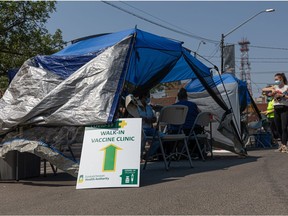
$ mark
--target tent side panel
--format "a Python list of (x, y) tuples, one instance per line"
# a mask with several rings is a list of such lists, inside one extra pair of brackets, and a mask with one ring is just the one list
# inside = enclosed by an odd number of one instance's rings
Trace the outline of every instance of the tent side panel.
[[(45, 105), (51, 99), (60, 105), (53, 113), (45, 118), (45, 124), (70, 125), (86, 125), (101, 124), (109, 122), (109, 116), (114, 115), (111, 111), (112, 106), (115, 100), (118, 101), (119, 96), (121, 93), (118, 87), (123, 85), (124, 79), (122, 79), (124, 68), (129, 49), (132, 36), (130, 37), (111, 47), (81, 68), (70, 77), (58, 86), (58, 88), (44, 101)], [(71, 89), (70, 93), (64, 97), (61, 96), (65, 94), (67, 89)]]
[(28, 59), (22, 66), (11, 82), (8, 88), (3, 96), (0, 100), (0, 106), (1, 110), (0, 115), (0, 134), (18, 125), (23, 123), (33, 116), (33, 108), (36, 106), (52, 91), (63, 81), (61, 77), (53, 73), (49, 73), (49, 72), (35, 66), (33, 59)]
[(107, 123), (113, 102), (116, 98), (115, 95), (120, 94), (118, 86), (123, 85), (124, 79), (120, 80), (131, 39), (131, 35), (130, 37), (109, 48), (92, 60), (83, 66), (65, 80), (58, 76), (54, 73), (47, 71), (42, 68), (38, 68), (29, 61), (25, 63), (12, 81), (10, 86), (0, 101), (1, 112), (0, 115), (0, 132), (2, 133), (22, 123), (38, 123), (46, 125), (86, 125)]
[[(230, 110), (230, 104), (231, 102), (233, 114), (235, 118), (229, 120), (234, 121), (234, 125), (239, 125), (239, 128), (235, 128), (238, 134), (234, 134), (234, 130), (225, 131), (225, 134), (222, 134), (223, 128), (227, 125), (221, 125), (222, 131), (218, 131), (219, 127), (219, 123), (225, 113), (225, 112), (214, 100), (209, 94), (206, 90), (199, 92), (190, 92), (194, 90), (192, 88), (188, 94), (189, 100), (190, 100), (196, 103), (201, 111), (208, 111), (212, 113), (216, 118), (218, 122), (213, 123), (213, 138), (217, 143), (221, 143), (221, 148), (238, 153), (242, 152), (243, 148), (242, 144), (236, 138), (241, 135), (240, 126), (240, 117), (239, 102), (238, 87), (236, 82), (233, 83), (225, 84), (226, 88), (227, 94), (225, 92), (222, 85), (217, 86), (219, 91), (223, 99), (227, 105)], [(195, 89), (199, 89), (196, 84)], [(227, 101), (229, 96), (230, 103)], [(231, 129), (231, 124), (228, 128)]]

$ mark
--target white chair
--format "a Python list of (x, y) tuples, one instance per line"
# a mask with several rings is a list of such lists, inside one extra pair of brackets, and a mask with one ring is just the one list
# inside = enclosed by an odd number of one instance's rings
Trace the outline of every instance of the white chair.
[[(179, 141), (183, 141), (184, 145), (184, 147), (187, 151), (187, 155), (185, 154), (188, 158), (191, 167), (193, 167), (191, 157), (188, 148), (187, 141), (187, 137), (184, 133), (182, 129), (182, 126), (185, 122), (186, 116), (188, 111), (188, 107), (183, 105), (170, 105), (172, 106), (167, 106), (162, 108), (158, 119), (156, 128), (155, 133), (153, 136), (146, 137), (146, 141), (148, 139), (152, 140), (151, 146), (150, 147), (146, 155), (145, 165), (144, 163), (143, 169), (145, 169), (147, 164), (147, 160), (149, 157), (149, 153), (154, 143), (155, 145), (155, 141), (158, 141), (160, 146), (161, 152), (165, 166), (165, 169), (168, 170), (170, 166), (170, 164), (172, 157), (175, 153), (176, 146)], [(163, 145), (166, 142), (175, 142), (175, 144), (172, 153), (166, 156)], [(169, 134), (165, 133), (168, 125), (175, 125), (180, 127), (179, 133), (177, 134)], [(167, 159), (169, 159), (169, 164), (167, 163)], [(176, 153), (179, 154), (181, 153)]]
[[(197, 116), (192, 127), (188, 136), (188, 142), (190, 141), (194, 141), (196, 142), (196, 146), (198, 149), (202, 160), (205, 160), (203, 153), (207, 153), (207, 148), (211, 153), (211, 157), (213, 157), (212, 146), (211, 127), (210, 130), (210, 142), (208, 139), (209, 134), (208, 134), (206, 130), (204, 128), (204, 133), (198, 134), (196, 132), (196, 127), (199, 126), (205, 128), (206, 128), (211, 125), (210, 124), (212, 120), (212, 114), (209, 112), (200, 112)], [(204, 140), (204, 143), (205, 141), (207, 145), (204, 144), (204, 146), (202, 149), (200, 146), (199, 140)], [(207, 146), (208, 144), (208, 148)]]

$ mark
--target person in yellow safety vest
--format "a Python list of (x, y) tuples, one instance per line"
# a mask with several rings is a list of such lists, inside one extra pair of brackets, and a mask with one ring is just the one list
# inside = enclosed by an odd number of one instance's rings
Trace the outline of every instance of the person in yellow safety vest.
[(266, 116), (269, 122), (270, 126), (270, 128), (274, 141), (275, 145), (277, 142), (277, 140), (279, 137), (278, 133), (274, 119), (274, 98), (268, 95), (267, 98), (267, 102), (268, 102), (266, 111), (260, 112), (266, 115)]

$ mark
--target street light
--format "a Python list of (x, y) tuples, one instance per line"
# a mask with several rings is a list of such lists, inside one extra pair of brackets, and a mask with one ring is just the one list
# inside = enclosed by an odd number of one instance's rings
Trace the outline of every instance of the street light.
[(244, 22), (239, 25), (227, 33), (226, 34), (222, 34), (221, 37), (221, 73), (223, 73), (224, 55), (223, 56), (224, 46), (224, 41), (225, 37), (226, 37), (239, 28), (257, 16), (262, 13), (270, 12), (274, 12), (276, 10), (274, 9), (268, 9), (261, 11), (251, 17)]
[(194, 54), (195, 59), (196, 57), (196, 56), (200, 47), (201, 43), (205, 45), (206, 43), (206, 42), (201, 40), (198, 45), (198, 47)]

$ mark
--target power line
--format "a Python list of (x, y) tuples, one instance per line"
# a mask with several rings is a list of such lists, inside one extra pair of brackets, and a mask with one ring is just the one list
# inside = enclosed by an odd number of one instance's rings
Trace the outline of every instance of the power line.
[(288, 73), (288, 71), (280, 71), (266, 72), (256, 72), (252, 71), (252, 74), (255, 75), (268, 74), (272, 74), (273, 75), (277, 73)]
[[(279, 50), (288, 51), (288, 48), (282, 47), (270, 47), (266, 46), (252, 45), (250, 43), (249, 48), (255, 48), (264, 49), (268, 49)], [(230, 45), (235, 45), (239, 46), (239, 44), (237, 43), (226, 43)]]
[(273, 57), (275, 58), (271, 57), (251, 57), (253, 58), (248, 57), (251, 59), (261, 59), (266, 60), (264, 59), (271, 60), (288, 60), (288, 58), (279, 58)]
[[(259, 92), (259, 89), (263, 89), (259, 87), (258, 84), (259, 83), (256, 83), (251, 80), (251, 83), (256, 86), (256, 87), (258, 91), (256, 92)], [(264, 84), (267, 85), (267, 83)]]
[[(249, 56), (249, 59), (260, 60), (287, 60), (287, 64), (288, 62), (288, 58), (284, 58), (278, 57), (280, 58), (274, 57), (275, 58), (271, 57), (254, 57), (250, 58)], [(210, 55), (209, 56), (205, 55), (206, 58), (216, 58), (220, 59), (220, 56)], [(235, 57), (236, 61), (238, 59), (242, 59), (239, 57)], [(256, 60), (255, 62), (257, 62)]]
[[(186, 30), (157, 17), (133, 6), (125, 2), (120, 1), (122, 2), (121, 3), (128, 5), (128, 6), (137, 10), (158, 20), (182, 30), (182, 31), (177, 30), (167, 26), (160, 24), (141, 16), (129, 11), (125, 9), (115, 5), (110, 2), (104, 1), (102, 1), (102, 2), (120, 10), (131, 15), (148, 22), (158, 26), (174, 32), (177, 33), (193, 38), (200, 40), (204, 40), (204, 41), (220, 45), (220, 43), (218, 40), (214, 40), (202, 37), (194, 34)], [(249, 45), (249, 48), (271, 49), (275, 50), (279, 50), (288, 51), (288, 48), (280, 47), (273, 47), (254, 45)], [(238, 45), (238, 43), (230, 43), (228, 44), (234, 45)]]
[(262, 83), (256, 82), (252, 82), (255, 84), (261, 85), (265, 85), (270, 84), (268, 82)]
[(270, 49), (279, 50), (283, 50), (288, 51), (288, 48), (286, 48), (280, 47), (282, 48), (278, 47), (273, 47), (261, 46), (253, 45), (249, 45), (249, 49), (251, 47), (265, 49)]
[(190, 32), (185, 29), (180, 27), (168, 22), (167, 21), (153, 15), (149, 13), (148, 13), (145, 11), (138, 8), (135, 8), (137, 7), (131, 5), (126, 2), (120, 1), (122, 3), (128, 6), (141, 12), (154, 18), (160, 21), (172, 26), (188, 33), (192, 34), (194, 34)]
[(215, 57), (215, 55), (219, 52), (220, 48), (220, 43), (218, 44), (217, 45), (214, 50), (214, 51), (211, 52), (211, 53), (207, 58), (210, 60)]
[(219, 43), (219, 41), (214, 40), (206, 38), (192, 34), (177, 30), (161, 24), (155, 22), (146, 18), (131, 12), (127, 10), (115, 5), (110, 2), (104, 1), (102, 1), (102, 2), (120, 10), (131, 15), (148, 22), (150, 23), (166, 29), (174, 32), (177, 33), (184, 35), (188, 37), (194, 38), (200, 40), (204, 40), (206, 42), (215, 43)]
[[(271, 64), (269, 63), (273, 64), (275, 63), (278, 64), (287, 64), (288, 62), (288, 61), (250, 61), (250, 63), (257, 63), (255, 64), (260, 63), (262, 64), (263, 62), (264, 64), (268, 63)], [(236, 62), (241, 62), (237, 60), (236, 60)]]
[(266, 58), (260, 57), (253, 57), (255, 58), (251, 58), (249, 59), (254, 59), (259, 60), (257, 59), (268, 60), (287, 60), (288, 62), (288, 58), (279, 58), (273, 57), (275, 58), (267, 57)]

